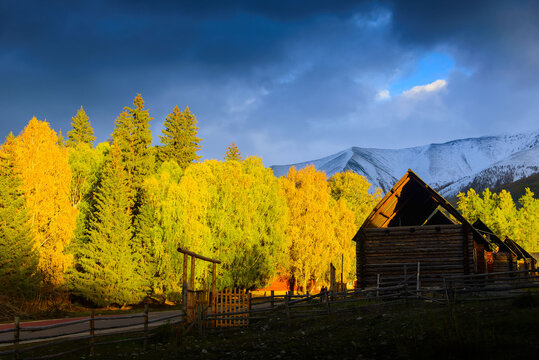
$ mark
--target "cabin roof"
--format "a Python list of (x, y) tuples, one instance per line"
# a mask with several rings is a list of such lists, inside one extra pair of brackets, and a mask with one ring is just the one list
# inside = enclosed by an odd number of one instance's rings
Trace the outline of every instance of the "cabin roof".
[[(444, 198), (428, 185), (416, 174), (412, 170), (408, 170), (406, 174), (402, 177), (374, 208), (361, 226), (360, 231), (365, 228), (383, 228), (399, 226), (422, 226), (430, 221), (439, 220), (452, 223), (459, 223), (468, 226), (474, 233), (474, 239), (489, 246), (489, 241), (476, 231), (470, 223)], [(443, 213), (447, 213), (450, 217)]]
[(518, 256), (518, 254), (516, 253), (496, 235), (493, 232), (490, 228), (479, 219), (478, 219), (473, 223), (473, 227), (484, 237), (499, 247), (499, 251), (508, 252), (512, 253)]
[(516, 253), (518, 259), (530, 259), (535, 260), (534, 257), (523, 248), (515, 241), (507, 237), (506, 237), (504, 241), (505, 245), (506, 245), (515, 253)]

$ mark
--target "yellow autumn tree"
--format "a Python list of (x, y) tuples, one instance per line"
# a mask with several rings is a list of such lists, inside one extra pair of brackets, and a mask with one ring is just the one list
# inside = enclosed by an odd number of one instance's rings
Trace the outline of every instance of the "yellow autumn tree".
[(357, 230), (355, 223), (356, 214), (348, 207), (344, 199), (331, 202), (332, 223), (334, 231), (334, 239), (332, 242), (332, 249), (330, 258), (336, 269), (336, 273), (338, 277), (336, 280), (340, 282), (340, 273), (343, 272), (343, 281), (346, 282), (355, 278), (355, 270), (356, 266), (355, 257), (355, 244), (352, 240)]
[(22, 188), (24, 192), (34, 239), (34, 246), (39, 256), (39, 262), (38, 266), (42, 273), (46, 282), (55, 285), (63, 284), (64, 274), (71, 262), (72, 256), (64, 251), (72, 238), (76, 223), (77, 211), (73, 207), (70, 201), (71, 171), (69, 166), (67, 149), (58, 146), (58, 136), (50, 127), (47, 122), (38, 120), (34, 116), (23, 131), (15, 140), (15, 162), (22, 179)]
[(369, 192), (371, 185), (364, 176), (359, 175), (351, 171), (340, 173), (338, 173), (332, 176), (328, 181), (331, 190), (331, 194), (334, 199), (337, 200), (343, 199), (346, 203), (347, 207), (354, 212), (355, 218), (356, 230), (359, 228), (377, 203), (381, 200), (381, 189), (376, 189), (371, 195)]
[[(289, 243), (288, 256), (288, 271), (304, 289), (308, 291), (308, 282), (312, 280), (319, 281), (324, 279), (328, 272), (330, 261), (340, 265), (341, 255), (347, 255), (347, 264), (350, 262), (349, 254), (354, 252), (348, 250), (353, 233), (354, 221), (354, 214), (349, 210), (345, 211), (346, 206), (344, 202), (337, 202), (331, 198), (330, 191), (325, 173), (317, 171), (312, 165), (298, 171), (292, 166), (286, 177), (280, 178), (281, 188), (289, 208), (289, 222), (286, 232), (287, 239)], [(338, 208), (334, 209), (334, 204), (338, 204)], [(344, 225), (341, 221), (345, 221)]]

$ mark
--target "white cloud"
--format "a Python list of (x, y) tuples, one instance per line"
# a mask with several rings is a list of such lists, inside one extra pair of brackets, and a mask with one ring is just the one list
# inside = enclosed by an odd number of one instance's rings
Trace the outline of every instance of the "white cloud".
[(378, 100), (382, 100), (389, 99), (390, 98), (390, 94), (389, 90), (385, 89), (384, 90), (380, 90), (377, 94), (377, 98)]
[(444, 88), (447, 84), (446, 80), (440, 79), (437, 80), (431, 83), (424, 85), (415, 86), (410, 89), (403, 92), (402, 95), (407, 96), (414, 96), (422, 93), (426, 93), (435, 92), (440, 90)]

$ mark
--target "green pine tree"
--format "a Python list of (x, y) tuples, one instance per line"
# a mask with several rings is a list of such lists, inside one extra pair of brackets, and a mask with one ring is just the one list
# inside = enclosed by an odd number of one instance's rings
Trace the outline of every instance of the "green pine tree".
[(139, 93), (134, 100), (134, 108), (125, 107), (124, 110), (115, 121), (115, 128), (112, 134), (113, 141), (119, 148), (122, 158), (122, 162), (125, 169), (127, 171), (129, 184), (133, 191), (132, 198), (134, 201), (132, 211), (136, 215), (141, 204), (141, 199), (142, 195), (141, 190), (145, 175), (150, 174), (154, 164), (153, 153), (151, 146), (152, 141), (152, 137), (148, 122), (152, 119), (144, 106), (144, 101)]
[(15, 167), (13, 147), (14, 137), (11, 132), (0, 149), (0, 282), (3, 294), (28, 296), (36, 290), (39, 282), (39, 277), (37, 273), (37, 255), (33, 249), (33, 237), (29, 223), (29, 216), (25, 207), (25, 199), (21, 187), (22, 181)]
[(158, 263), (155, 251), (156, 227), (157, 219), (155, 206), (146, 194), (143, 197), (139, 213), (135, 219), (134, 234), (132, 242), (133, 251), (133, 255), (137, 264), (136, 271), (144, 281), (145, 287), (153, 288), (153, 281), (158, 271)]
[(72, 128), (67, 134), (68, 138), (67, 142), (67, 146), (74, 147), (78, 144), (85, 143), (93, 146), (93, 144), (96, 139), (93, 128), (91, 126), (89, 119), (82, 106), (81, 107), (74, 118), (73, 116), (71, 124)]
[(159, 156), (161, 161), (175, 160), (180, 166), (184, 170), (187, 166), (201, 158), (197, 153), (201, 148), (200, 143), (202, 139), (198, 138), (198, 132), (197, 121), (195, 115), (191, 113), (188, 107), (182, 113), (176, 106), (173, 110), (167, 117), (164, 123), (164, 128), (162, 131), (163, 136), (159, 136), (161, 140), (162, 145)]
[(227, 148), (225, 155), (224, 160), (229, 161), (242, 161), (243, 159), (239, 150), (239, 149), (233, 141), (232, 144), (228, 147)]
[(121, 151), (117, 145), (113, 144), (110, 156), (104, 168), (101, 182), (95, 195), (95, 207), (90, 223), (85, 246), (78, 247), (78, 252), (75, 256), (76, 262), (75, 270), (71, 272), (70, 278), (74, 293), (82, 296), (101, 306), (116, 304), (121, 305), (139, 303), (145, 296), (144, 280), (137, 271), (137, 261), (132, 244), (132, 218), (127, 175), (121, 160)]

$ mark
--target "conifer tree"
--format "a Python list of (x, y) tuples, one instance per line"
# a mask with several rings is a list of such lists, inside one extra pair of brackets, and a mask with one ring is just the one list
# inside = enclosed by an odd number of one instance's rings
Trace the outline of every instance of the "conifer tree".
[(155, 248), (154, 243), (157, 236), (155, 235), (157, 218), (156, 215), (156, 205), (148, 195), (144, 192), (140, 209), (134, 220), (134, 235), (132, 240), (133, 256), (137, 265), (136, 269), (136, 273), (140, 275), (144, 283), (144, 288), (150, 288), (152, 284), (152, 280), (156, 275), (158, 271), (158, 260), (155, 255)]
[(190, 164), (202, 158), (197, 153), (201, 148), (200, 141), (203, 140), (198, 137), (198, 132), (197, 121), (195, 115), (191, 113), (188, 107), (182, 113), (177, 106), (173, 110), (167, 117), (164, 123), (164, 128), (162, 131), (163, 136), (159, 136), (162, 144), (159, 155), (161, 161), (175, 160), (179, 164), (181, 169), (185, 169)]
[(6, 295), (19, 295), (28, 296), (35, 290), (38, 284), (37, 265), (37, 256), (33, 248), (33, 238), (29, 222), (29, 216), (26, 210), (24, 194), (21, 189), (22, 181), (15, 166), (14, 155), (14, 136), (10, 133), (5, 142), (0, 149), (0, 284), (2, 284), (2, 293)]
[(152, 119), (149, 115), (149, 111), (145, 109), (143, 99), (139, 93), (133, 100), (134, 108), (125, 107), (124, 110), (115, 121), (115, 128), (112, 134), (113, 142), (117, 145), (122, 156), (122, 163), (127, 173), (129, 185), (133, 191), (131, 195), (133, 200), (133, 213), (137, 215), (141, 202), (141, 190), (144, 179), (144, 177), (150, 173), (154, 163), (151, 147), (152, 139), (149, 123)]
[(84, 143), (93, 146), (93, 144), (96, 139), (93, 128), (91, 126), (89, 119), (82, 106), (81, 107), (74, 118), (73, 116), (71, 124), (72, 128), (67, 134), (68, 138), (67, 143), (68, 146), (73, 147), (78, 144), (82, 144)]
[(225, 155), (224, 160), (229, 161), (241, 161), (243, 160), (241, 155), (239, 149), (233, 141), (227, 148)]
[(116, 304), (122, 305), (135, 303), (139, 303), (145, 295), (144, 282), (142, 278), (136, 271), (137, 265), (131, 240), (133, 235), (132, 230), (131, 206), (127, 176), (121, 158), (121, 151), (117, 145), (113, 144), (110, 156), (105, 165), (101, 182), (95, 196), (96, 205), (90, 221), (90, 227), (85, 245), (79, 248), (76, 257), (76, 267), (71, 273), (70, 280), (75, 293), (84, 297), (101, 306)]

